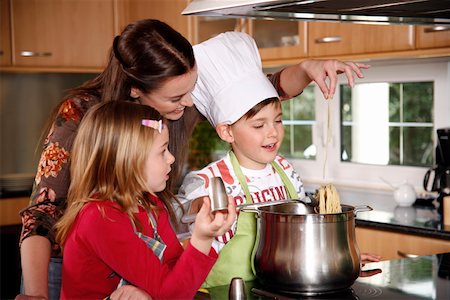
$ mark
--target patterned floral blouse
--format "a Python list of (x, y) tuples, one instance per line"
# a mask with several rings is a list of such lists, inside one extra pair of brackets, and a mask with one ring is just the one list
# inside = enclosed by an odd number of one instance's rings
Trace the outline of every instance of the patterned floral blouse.
[(52, 256), (59, 256), (61, 251), (59, 246), (55, 241), (55, 234), (53, 227), (56, 222), (62, 215), (65, 209), (67, 194), (70, 183), (69, 160), (73, 142), (77, 132), (81, 120), (89, 108), (99, 102), (99, 99), (87, 94), (65, 100), (61, 106), (54, 122), (44, 142), (43, 149), (38, 166), (30, 202), (29, 206), (21, 211), (22, 221), (23, 224), (20, 243), (26, 238), (35, 235), (43, 236), (48, 238), (52, 245)]

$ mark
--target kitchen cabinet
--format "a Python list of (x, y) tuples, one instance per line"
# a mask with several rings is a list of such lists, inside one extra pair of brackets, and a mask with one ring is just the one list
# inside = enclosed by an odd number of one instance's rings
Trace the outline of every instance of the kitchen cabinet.
[(310, 22), (308, 25), (308, 55), (314, 57), (371, 53), (389, 52), (409, 50), (414, 50), (414, 27), (411, 25), (389, 25), (391, 26), (382, 25), (349, 24), (326, 22)]
[(306, 30), (307, 26), (305, 22), (270, 20), (251, 20), (249, 23), (249, 32), (255, 40), (259, 48), (262, 60), (267, 61), (278, 59), (283, 59), (302, 58), (307, 56)]
[(11, 65), (11, 43), (10, 22), (10, 8), (9, 4), (10, 4), (9, 0), (0, 0), (0, 66), (7, 66)]
[(404, 257), (410, 257), (435, 254), (439, 253), (450, 252), (450, 240), (426, 237), (417, 235), (400, 233), (368, 228), (356, 227), (356, 239), (361, 253), (369, 253), (381, 255), (383, 260), (387, 260), (398, 259)]
[(243, 20), (234, 18), (214, 17), (185, 16), (181, 14), (190, 1), (188, 0), (118, 0), (117, 10), (118, 14), (119, 32), (128, 24), (137, 20), (150, 18), (160, 20), (168, 24), (189, 40), (193, 45), (204, 41), (220, 33), (227, 31), (239, 30), (239, 25)]
[(137, 20), (144, 19), (158, 19), (168, 24), (189, 40), (192, 40), (191, 34), (192, 30), (191, 17), (180, 15), (189, 2), (188, 0), (117, 0), (117, 14), (120, 33), (126, 25)]
[(246, 24), (245, 20), (241, 19), (221, 17), (193, 17), (193, 23), (192, 44), (197, 44), (209, 39), (223, 32), (232, 31), (246, 31)]
[(416, 47), (419, 49), (435, 48), (446, 47), (450, 47), (450, 26), (416, 26)]
[(105, 65), (114, 35), (114, 0), (91, 0), (87, 1), (65, 0), (11, 0), (12, 47), (13, 51), (12, 62), (14, 66), (39, 67), (71, 67), (84, 68), (101, 67)]

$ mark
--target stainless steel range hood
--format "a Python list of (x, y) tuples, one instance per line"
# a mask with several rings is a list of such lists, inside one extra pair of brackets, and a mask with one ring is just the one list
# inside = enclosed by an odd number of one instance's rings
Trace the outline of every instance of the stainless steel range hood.
[(221, 16), (295, 20), (318, 21), (331, 21), (361, 23), (437, 25), (450, 25), (450, 0), (306, 0), (302, 1), (274, 0), (193, 0), (183, 12), (184, 15)]

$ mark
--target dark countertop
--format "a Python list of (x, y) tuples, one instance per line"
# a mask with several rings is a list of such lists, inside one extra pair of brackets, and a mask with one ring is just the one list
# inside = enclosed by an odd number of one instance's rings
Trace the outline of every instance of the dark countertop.
[(426, 198), (428, 199), (419, 198), (414, 205), (407, 207), (401, 207), (397, 205), (394, 199), (392, 191), (374, 190), (338, 189), (342, 203), (354, 206), (367, 205), (374, 209), (371, 211), (357, 213), (356, 222), (356, 226), (397, 232), (402, 233), (413, 234), (442, 239), (450, 240), (450, 226), (444, 226), (441, 221), (441, 217), (436, 208), (438, 204), (434, 198)]
[[(273, 295), (261, 296), (254, 288), (267, 293), (268, 290), (259, 284), (257, 280), (250, 282), (246, 282), (246, 289), (247, 299), (357, 299), (361, 300), (366, 299), (450, 299), (450, 253), (449, 253), (413, 258), (409, 258), (371, 263), (366, 264), (363, 268), (363, 273), (369, 274), (373, 270), (381, 270), (381, 272), (371, 276), (363, 277), (359, 277), (351, 287), (347, 290), (334, 293), (328, 293), (323, 295), (307, 296), (299, 294), (281, 294), (276, 291), (268, 291)], [(228, 286), (222, 286), (208, 290), (209, 294), (198, 294), (196, 299), (228, 299)]]

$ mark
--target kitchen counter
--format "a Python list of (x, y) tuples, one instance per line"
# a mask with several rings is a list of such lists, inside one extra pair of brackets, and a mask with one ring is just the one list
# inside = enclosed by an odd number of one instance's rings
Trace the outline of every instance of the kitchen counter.
[(403, 207), (397, 206), (393, 196), (393, 192), (380, 190), (379, 191), (371, 190), (343, 189), (338, 189), (342, 203), (353, 206), (366, 205), (370, 206), (374, 210), (366, 212), (358, 212), (356, 218), (356, 226), (411, 234), (441, 239), (450, 240), (450, 226), (444, 226), (441, 221), (441, 217), (436, 208), (437, 204), (433, 198), (423, 199), (418, 199), (414, 205), (407, 207)]
[[(361, 299), (412, 299), (450, 299), (450, 253), (423, 256), (416, 258), (409, 258), (371, 263), (366, 264), (362, 269), (362, 274), (370, 275), (371, 271), (377, 270), (380, 273), (370, 276), (362, 277), (361, 275), (348, 290), (321, 295), (307, 296), (296, 294), (280, 294), (280, 292), (269, 290), (259, 284), (257, 280), (250, 282), (246, 282), (246, 289), (247, 299)], [(214, 288), (208, 290), (208, 294), (202, 293), (198, 293), (196, 299), (228, 299), (228, 285)]]

